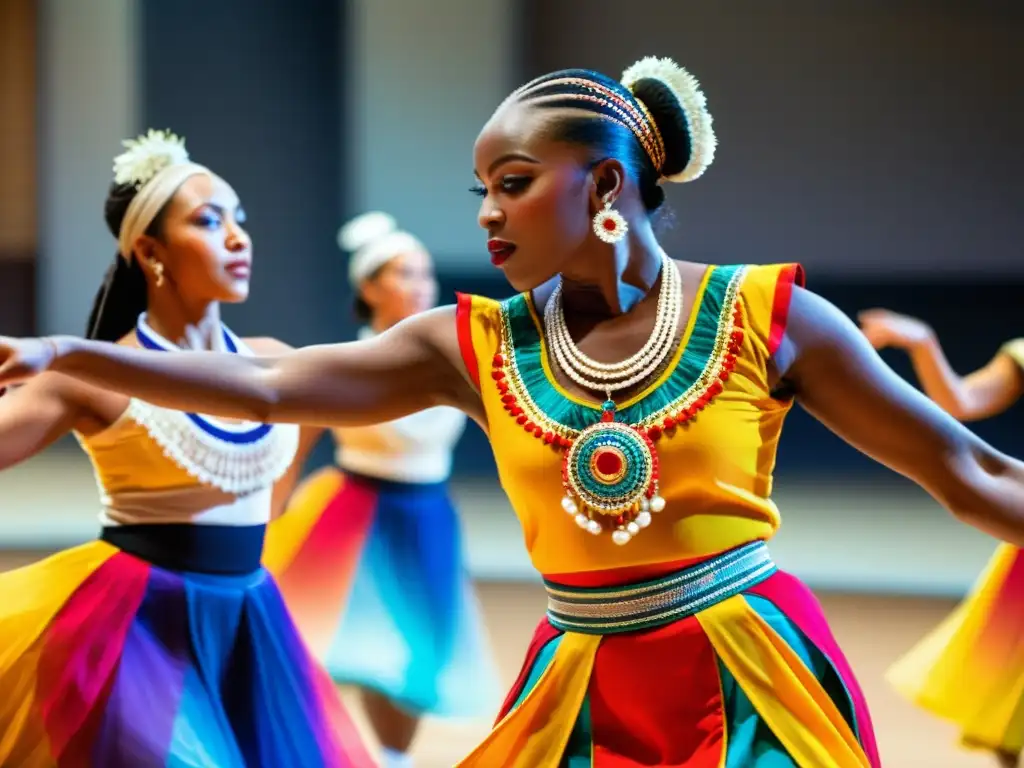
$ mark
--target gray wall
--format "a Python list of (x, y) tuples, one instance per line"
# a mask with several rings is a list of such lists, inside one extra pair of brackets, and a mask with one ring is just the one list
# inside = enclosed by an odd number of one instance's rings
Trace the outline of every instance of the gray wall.
[(453, 272), (491, 270), (476, 219), (478, 200), (467, 191), (474, 182), (472, 148), (477, 132), (517, 79), (515, 52), (519, 45), (519, 2), (515, 0), (433, 0), (424, 3), (407, 0), (351, 0), (352, 87), (346, 110), (352, 129), (345, 180), (351, 190), (354, 211), (382, 209), (392, 213), (404, 227), (416, 233), (434, 253), (441, 268)]
[(185, 136), (193, 158), (209, 165), (235, 187), (245, 207), (254, 244), (253, 297), (244, 305), (226, 308), (225, 317), (240, 333), (278, 336), (295, 345), (337, 339), (334, 329), (349, 316), (346, 304), (337, 300), (344, 272), (333, 235), (345, 207), (339, 182), (345, 138), (341, 122), (343, 45), (346, 19), (337, 0), (220, 0), (149, 0), (141, 10), (141, 120), (147, 126), (168, 127)]
[(1024, 148), (1024, 5), (1003, 0), (862, 0), (856, 3), (823, 3), (816, 0), (701, 2), (694, 0), (638, 0), (626, 6), (616, 0), (531, 0), (533, 25), (527, 32), (527, 77), (568, 66), (595, 68), (614, 75), (643, 55), (673, 56), (702, 80), (721, 143), (714, 167), (695, 184), (670, 186), (669, 196), (679, 221), (664, 241), (671, 254), (712, 262), (801, 260), (816, 275), (928, 279), (941, 275), (1024, 275)]
[(41, 0), (39, 7), (39, 255), (37, 263), (38, 332), (82, 334), (93, 297), (117, 248), (103, 222), (102, 205), (112, 173), (112, 159), (120, 148), (119, 141), (137, 131), (137, 29), (136, 4), (130, 0)]

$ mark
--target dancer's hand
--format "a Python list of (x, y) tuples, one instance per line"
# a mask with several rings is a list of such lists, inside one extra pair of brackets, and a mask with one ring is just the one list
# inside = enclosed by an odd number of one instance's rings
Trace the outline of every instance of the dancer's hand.
[(934, 336), (931, 327), (919, 319), (882, 309), (870, 309), (858, 314), (861, 330), (875, 349), (890, 347), (908, 350), (930, 341)]
[(14, 338), (0, 336), (0, 391), (12, 385), (23, 382), (46, 370), (57, 356), (56, 342), (49, 338)]

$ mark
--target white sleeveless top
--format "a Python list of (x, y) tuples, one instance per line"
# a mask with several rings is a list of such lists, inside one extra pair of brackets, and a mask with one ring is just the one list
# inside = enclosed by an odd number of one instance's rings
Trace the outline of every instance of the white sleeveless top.
[[(337, 444), (336, 463), (343, 470), (384, 480), (411, 483), (433, 483), (446, 481), (451, 475), (453, 449), (464, 431), (467, 418), (461, 410), (448, 407), (435, 407), (392, 421), (369, 426), (338, 428), (332, 430)], [(375, 334), (365, 327), (358, 335), (362, 340)]]
[[(228, 422), (211, 417), (168, 410), (133, 398), (120, 418), (108, 428), (92, 436), (75, 435), (92, 462), (102, 505), (99, 521), (106, 526), (126, 524), (175, 523), (230, 525), (255, 525), (269, 522), (274, 483), (283, 476), (294, 460), (300, 438), (297, 425), (265, 425), (253, 422)], [(149, 328), (141, 317), (137, 331), (142, 345), (172, 353), (176, 348)], [(225, 327), (224, 348), (242, 354), (252, 354), (248, 347)]]

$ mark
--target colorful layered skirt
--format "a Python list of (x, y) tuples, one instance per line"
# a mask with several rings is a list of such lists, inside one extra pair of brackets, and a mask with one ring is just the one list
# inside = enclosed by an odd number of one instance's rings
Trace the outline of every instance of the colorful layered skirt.
[(866, 702), (810, 591), (796, 579), (774, 568), (764, 544), (759, 541), (657, 580), (612, 587), (562, 584), (546, 578), (550, 609), (536, 632), (520, 675), (490, 736), (459, 765), (486, 768), (673, 766), (683, 768), (879, 768), (880, 764)]
[[(259, 567), (258, 544), (253, 569), (246, 573), (196, 572), (161, 567), (102, 540), (67, 550), (39, 562), (0, 575), (0, 765), (21, 768), (79, 767), (84, 768), (251, 768), (255, 766), (360, 767), (374, 765), (342, 707), (330, 681), (306, 651), (271, 576)], [(149, 539), (155, 550), (170, 551), (162, 539), (166, 531), (207, 526), (126, 526), (160, 532), (135, 532), (137, 540)], [(228, 542), (236, 532), (220, 530)], [(213, 571), (224, 562), (213, 556)]]
[(888, 680), (903, 696), (924, 709), (955, 724), (960, 728), (962, 744), (967, 747), (1018, 755), (1024, 747), (1024, 556), (1019, 548), (1002, 543), (968, 596), (947, 619), (895, 664), (888, 672)]
[(328, 467), (310, 476), (296, 492), (285, 514), (269, 527), (263, 564), (275, 574), (287, 603), (304, 637), (335, 681), (377, 691), (411, 713), (456, 718), (492, 718), (501, 704), (501, 687), (483, 627), (478, 602), (465, 570), (459, 521), (445, 483), (415, 484), (394, 482), (353, 475)]

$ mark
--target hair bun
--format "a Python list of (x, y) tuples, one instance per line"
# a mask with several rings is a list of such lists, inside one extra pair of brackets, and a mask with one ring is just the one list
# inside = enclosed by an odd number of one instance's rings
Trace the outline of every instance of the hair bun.
[(397, 222), (391, 215), (381, 212), (368, 212), (353, 219), (340, 228), (337, 237), (339, 247), (352, 253), (358, 251), (373, 242), (397, 230)]
[(688, 182), (700, 177), (713, 161), (717, 142), (712, 125), (713, 119), (706, 106), (706, 99), (695, 77), (669, 58), (645, 57), (625, 70), (620, 80), (648, 110), (664, 142), (666, 155), (661, 174), (664, 179), (674, 182)]

